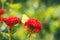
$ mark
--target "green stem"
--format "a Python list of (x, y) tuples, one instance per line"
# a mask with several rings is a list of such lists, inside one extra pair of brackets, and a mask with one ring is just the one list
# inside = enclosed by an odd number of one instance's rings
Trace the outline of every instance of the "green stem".
[(1, 0), (2, 4), (2, 9), (4, 9), (4, 0)]
[(11, 0), (11, 4), (13, 4), (13, 0)]
[(8, 27), (9, 39), (10, 40), (11, 40), (11, 32), (9, 27)]
[(28, 40), (31, 40), (32, 31), (31, 31), (28, 36)]

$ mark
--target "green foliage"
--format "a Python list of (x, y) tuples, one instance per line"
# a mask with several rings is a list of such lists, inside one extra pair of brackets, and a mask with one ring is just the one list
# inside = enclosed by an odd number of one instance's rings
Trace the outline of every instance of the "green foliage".
[[(15, 16), (20, 17), (18, 18), (22, 18), (21, 19), (24, 24), (29, 18), (35, 18), (41, 21), (43, 27), (42, 28), (41, 32), (37, 34), (32, 34), (31, 39), (32, 40), (60, 40), (60, 6), (59, 1), (55, 0), (14, 0), (13, 4), (9, 3), (11, 2), (7, 0), (6, 1), (4, 5), (7, 10), (8, 11), (4, 14), (3, 15), (2, 17)], [(26, 40), (24, 39), (28, 40), (27, 36), (26, 38), (27, 34), (25, 31), (25, 27), (24, 26), (20, 24), (17, 24), (15, 25), (10, 29), (12, 34), (12, 40)], [(0, 29), (2, 29), (1, 31), (0, 32), (0, 40), (8, 40), (8, 36), (9, 37), (7, 25), (4, 23), (0, 23)], [(0, 3), (0, 9), (2, 5), (1, 4), (1, 0)], [(4, 25), (5, 29), (3, 29), (2, 28)], [(55, 2), (54, 3), (54, 1), (55, 1)], [(56, 3), (57, 3), (57, 4), (56, 5)]]

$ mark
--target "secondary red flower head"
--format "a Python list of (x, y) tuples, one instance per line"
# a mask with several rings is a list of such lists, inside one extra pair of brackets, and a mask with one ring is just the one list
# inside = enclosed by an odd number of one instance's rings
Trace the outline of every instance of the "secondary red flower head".
[(0, 9), (0, 16), (6, 12), (8, 10), (4, 9)]
[(42, 25), (37, 19), (31, 18), (25, 23), (26, 30), (29, 31), (33, 31), (35, 33), (40, 32), (42, 28)]
[(0, 23), (4, 21), (4, 18), (0, 18)]
[(19, 22), (20, 24), (21, 22), (21, 20), (17, 17), (10, 16), (10, 17), (5, 18), (4, 20), (6, 24), (10, 27), (11, 27), (15, 24)]

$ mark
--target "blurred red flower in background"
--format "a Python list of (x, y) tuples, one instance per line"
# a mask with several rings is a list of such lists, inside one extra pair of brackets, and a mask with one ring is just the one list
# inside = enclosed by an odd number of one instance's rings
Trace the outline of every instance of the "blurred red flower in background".
[(9, 26), (7, 27), (11, 27), (15, 24), (19, 22), (20, 24), (21, 22), (21, 20), (17, 17), (16, 17), (11, 16), (4, 19), (5, 23)]
[(0, 16), (6, 12), (8, 10), (4, 9), (0, 9)]
[(40, 32), (42, 28), (42, 25), (37, 19), (31, 18), (25, 23), (26, 31), (28, 32), (29, 31), (33, 31), (33, 33), (35, 33)]

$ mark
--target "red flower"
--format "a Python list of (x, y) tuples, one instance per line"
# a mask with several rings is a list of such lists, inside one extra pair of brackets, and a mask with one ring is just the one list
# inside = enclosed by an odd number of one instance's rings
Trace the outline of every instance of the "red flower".
[(4, 18), (0, 18), (0, 23), (4, 21)]
[(5, 18), (4, 20), (9, 27), (11, 27), (15, 24), (19, 22), (20, 24), (21, 22), (21, 20), (17, 17), (7, 17), (9, 18)]
[(37, 19), (31, 18), (25, 23), (26, 30), (29, 31), (33, 31), (35, 33), (39, 32), (40, 30), (41, 32), (42, 26), (42, 25)]
[(6, 12), (8, 10), (4, 9), (0, 9), (0, 16)]

